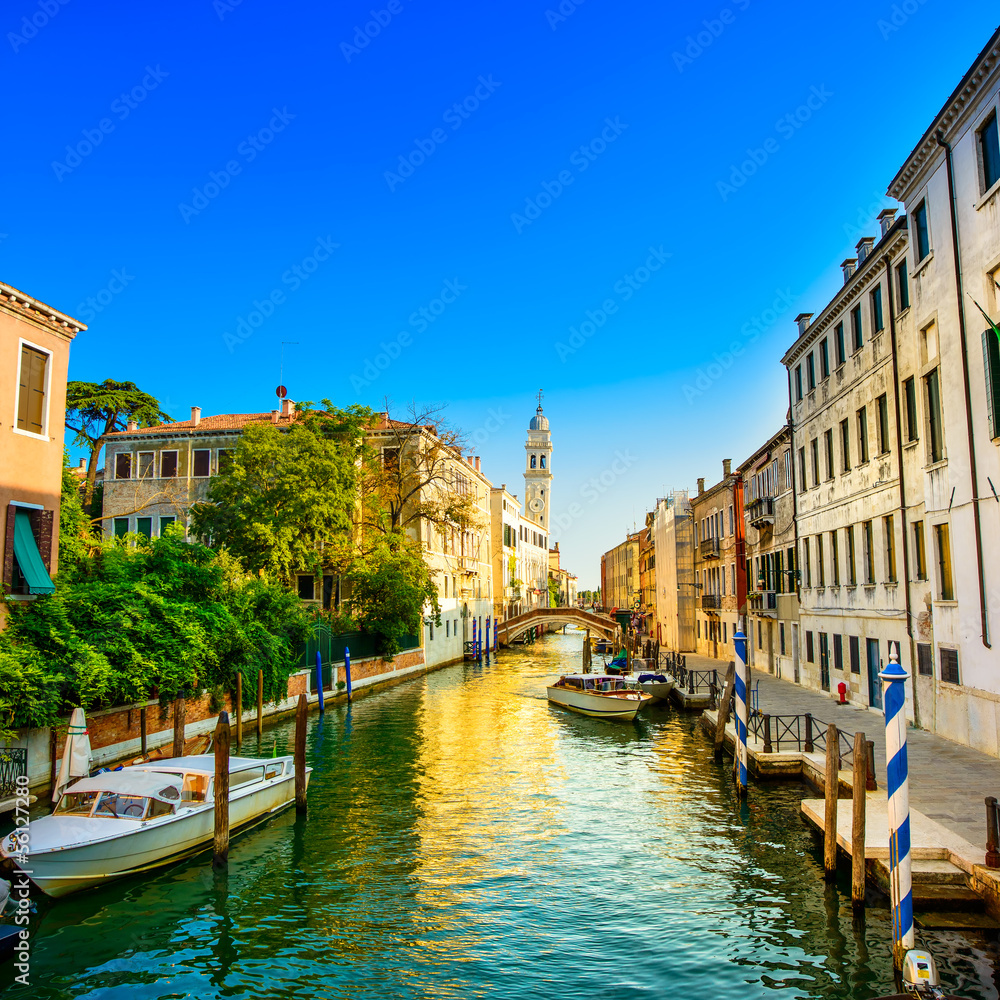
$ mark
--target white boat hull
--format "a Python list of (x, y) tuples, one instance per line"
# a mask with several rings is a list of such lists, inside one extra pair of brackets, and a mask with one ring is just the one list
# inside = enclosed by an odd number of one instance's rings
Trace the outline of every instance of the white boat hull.
[[(111, 836), (83, 844), (29, 853), (25, 869), (32, 881), (49, 896), (58, 897), (116, 879), (136, 874), (192, 855), (210, 847), (214, 837), (214, 802), (209, 801), (168, 816), (138, 824), (127, 821), (114, 822), (115, 830)], [(232, 831), (266, 818), (294, 802), (294, 774), (244, 790), (235, 790), (230, 797), (230, 827)], [(125, 833), (121, 824), (129, 825)]]
[(674, 689), (675, 684), (672, 680), (665, 682), (642, 682), (637, 685), (641, 690), (649, 694), (655, 699), (664, 701), (668, 700), (670, 692)]
[(622, 691), (601, 693), (556, 686), (549, 686), (547, 690), (548, 700), (559, 706), (590, 717), (615, 719), (628, 721), (634, 719), (639, 709), (652, 699), (649, 695), (633, 691)]

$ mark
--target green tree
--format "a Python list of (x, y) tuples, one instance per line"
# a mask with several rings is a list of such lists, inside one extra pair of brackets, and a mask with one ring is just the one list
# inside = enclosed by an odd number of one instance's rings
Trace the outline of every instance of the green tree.
[(79, 481), (70, 468), (68, 452), (64, 452), (64, 464), (62, 474), (59, 531), (58, 564), (60, 568), (74, 564), (87, 555), (90, 548), (90, 520), (84, 512)]
[(390, 658), (399, 651), (404, 636), (421, 634), (426, 608), (437, 625), (441, 624), (437, 589), (423, 560), (419, 544), (412, 541), (401, 530), (381, 536), (364, 558), (357, 560), (347, 577), (351, 585), (351, 602), (352, 614), (363, 630), (376, 636), (380, 654)]
[(67, 385), (66, 410), (66, 426), (76, 433), (74, 445), (88, 450), (89, 454), (84, 502), (86, 509), (91, 509), (99, 455), (106, 435), (113, 432), (126, 430), (128, 421), (134, 420), (142, 427), (154, 426), (162, 422), (168, 422), (173, 419), (161, 410), (159, 402), (155, 397), (142, 391), (133, 382), (119, 382), (108, 379), (101, 383), (70, 381)]
[(289, 585), (297, 572), (321, 573), (325, 569), (344, 572), (353, 558), (354, 520), (358, 495), (358, 471), (362, 453), (362, 429), (369, 413), (359, 406), (340, 411), (327, 401), (323, 410), (312, 410), (309, 404), (299, 404), (300, 419), (287, 430), (270, 424), (250, 425), (240, 438), (227, 471), (213, 480), (206, 502), (195, 505), (191, 514), (191, 531), (232, 552), (247, 570), (265, 572)]

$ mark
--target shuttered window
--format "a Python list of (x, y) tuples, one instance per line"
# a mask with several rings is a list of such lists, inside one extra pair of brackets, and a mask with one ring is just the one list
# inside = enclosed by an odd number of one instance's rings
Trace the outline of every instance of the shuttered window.
[(38, 434), (43, 434), (45, 410), (45, 389), (48, 354), (23, 344), (21, 354), (17, 423), (18, 429)]
[(990, 438), (1000, 437), (1000, 343), (995, 332), (991, 329), (984, 332), (982, 336), (986, 386), (987, 412)]

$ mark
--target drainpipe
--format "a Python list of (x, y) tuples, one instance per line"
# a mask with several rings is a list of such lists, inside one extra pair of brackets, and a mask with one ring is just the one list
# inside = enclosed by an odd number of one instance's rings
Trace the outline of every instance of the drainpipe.
[[(902, 552), (905, 612), (909, 646), (911, 668), (916, 663), (911, 605), (907, 511), (905, 481), (903, 466), (902, 428), (899, 392), (900, 383), (899, 379), (895, 307), (892, 283), (892, 266), (890, 257), (887, 253), (884, 259), (885, 271), (887, 279), (887, 294), (889, 309), (889, 321), (890, 343), (894, 385), (894, 408), (896, 428), (896, 453), (900, 503), (899, 504), (903, 541)], [(911, 685), (913, 697), (914, 724), (920, 728), (920, 717), (916, 684)]]
[(938, 144), (945, 149), (954, 260), (963, 372), (972, 495), (981, 614), (981, 637), (984, 647), (990, 648), (985, 577), (975, 444), (968, 359), (966, 327), (964, 313), (964, 293), (958, 234), (956, 199), (953, 172), (952, 149), (939, 131), (936, 137)]

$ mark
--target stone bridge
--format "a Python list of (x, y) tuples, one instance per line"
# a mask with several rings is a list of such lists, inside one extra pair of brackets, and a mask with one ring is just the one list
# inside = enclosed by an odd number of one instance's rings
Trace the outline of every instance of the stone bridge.
[(537, 608), (499, 623), (497, 630), (498, 643), (505, 645), (533, 627), (552, 624), (561, 627), (565, 625), (575, 625), (581, 628), (590, 630), (608, 638), (613, 638), (618, 628), (618, 623), (609, 617), (577, 608), (558, 607), (556, 608)]

